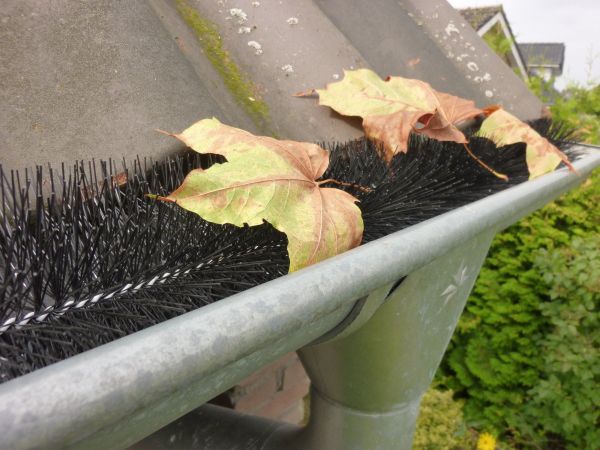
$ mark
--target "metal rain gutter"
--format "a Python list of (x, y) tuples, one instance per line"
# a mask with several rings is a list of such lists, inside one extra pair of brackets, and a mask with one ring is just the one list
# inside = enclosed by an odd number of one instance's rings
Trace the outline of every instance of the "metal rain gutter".
[[(374, 430), (380, 425), (402, 431), (406, 437), (400, 448), (409, 448), (420, 396), (427, 387), (455, 326), (494, 233), (509, 225), (582, 182), (600, 162), (600, 151), (580, 146), (588, 153), (574, 163), (577, 174), (563, 169), (488, 197), (393, 234), (297, 272), (272, 281), (0, 385), (0, 447), (13, 449), (54, 448), (125, 448), (193, 410), (261, 367), (290, 351), (302, 348), (333, 329), (349, 315), (358, 300), (372, 295), (365, 301), (377, 304), (358, 331), (302, 350), (301, 355), (316, 390), (317, 406), (312, 415), (338, 423), (339, 429), (359, 432), (361, 422)], [(422, 338), (436, 348), (417, 381), (409, 375), (395, 388), (411, 391), (417, 385), (408, 400), (398, 397), (382, 408), (354, 391), (349, 395), (342, 378), (332, 385), (327, 375), (317, 373), (330, 354), (351, 356), (351, 348), (368, 348), (376, 331), (368, 332), (373, 320), (387, 320), (382, 329), (394, 329), (393, 317), (411, 314), (430, 314), (420, 308), (422, 294), (432, 298), (433, 293), (421, 287), (432, 273), (456, 278), (455, 270), (467, 263), (476, 268), (468, 283), (455, 287), (460, 298), (449, 317), (425, 320), (448, 329), (440, 339), (424, 334)], [(297, 448), (314, 448), (323, 431), (312, 420), (302, 437), (304, 444)], [(385, 439), (397, 439), (397, 435), (365, 433), (372, 442), (384, 442), (380, 448), (386, 448)], [(383, 302), (391, 284), (410, 274), (407, 280)], [(345, 438), (337, 436), (329, 448), (358, 448), (339, 443)], [(419, 365), (419, 361), (400, 355), (404, 365)], [(374, 418), (391, 417), (390, 421), (365, 419), (372, 412)], [(331, 370), (341, 377), (348, 372)], [(387, 336), (378, 336), (379, 342), (385, 342)], [(388, 319), (381, 317), (386, 307)], [(347, 405), (345, 396), (353, 397)], [(398, 370), (396, 365), (385, 370)]]

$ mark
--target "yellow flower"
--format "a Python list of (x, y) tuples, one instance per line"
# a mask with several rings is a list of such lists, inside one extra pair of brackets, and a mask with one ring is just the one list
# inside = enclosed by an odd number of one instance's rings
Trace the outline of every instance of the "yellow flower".
[(494, 436), (489, 433), (485, 432), (480, 434), (478, 439), (477, 446), (477, 450), (495, 450), (496, 446), (496, 440)]

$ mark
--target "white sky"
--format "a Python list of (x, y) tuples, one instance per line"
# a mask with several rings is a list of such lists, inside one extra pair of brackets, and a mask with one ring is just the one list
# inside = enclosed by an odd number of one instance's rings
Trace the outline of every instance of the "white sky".
[[(564, 87), (568, 81), (575, 81), (583, 85), (590, 79), (596, 83), (600, 82), (600, 0), (448, 0), (454, 8), (462, 8), (502, 4), (512, 30), (515, 35), (517, 42), (563, 42), (566, 46), (563, 76), (558, 79), (556, 85), (559, 89)], [(593, 58), (593, 63), (590, 71), (590, 62)]]

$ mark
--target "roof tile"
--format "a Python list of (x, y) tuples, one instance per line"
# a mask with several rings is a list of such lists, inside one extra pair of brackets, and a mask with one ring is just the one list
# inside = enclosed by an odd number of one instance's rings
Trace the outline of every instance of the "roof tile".
[(471, 26), (477, 31), (498, 13), (503, 11), (502, 5), (494, 5), (494, 6), (474, 8), (467, 8), (458, 10), (460, 13)]
[(555, 66), (562, 70), (565, 53), (565, 47), (564, 43), (519, 43), (518, 45), (528, 67), (541, 65), (550, 66)]

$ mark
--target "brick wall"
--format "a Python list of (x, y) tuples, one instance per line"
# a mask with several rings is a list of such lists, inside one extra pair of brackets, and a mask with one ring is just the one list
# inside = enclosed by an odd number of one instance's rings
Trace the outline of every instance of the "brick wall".
[(303, 420), (305, 415), (304, 406), (304, 398), (309, 390), (310, 381), (304, 370), (298, 357), (295, 352), (284, 356), (270, 365), (263, 368), (242, 381), (232, 389), (215, 399), (213, 403), (232, 408), (238, 411), (272, 419), (296, 424), (300, 424)]

